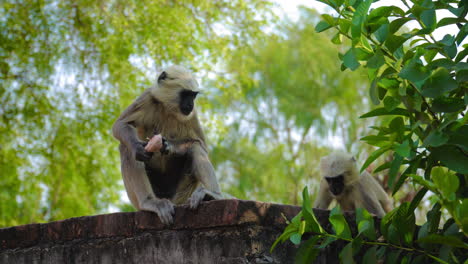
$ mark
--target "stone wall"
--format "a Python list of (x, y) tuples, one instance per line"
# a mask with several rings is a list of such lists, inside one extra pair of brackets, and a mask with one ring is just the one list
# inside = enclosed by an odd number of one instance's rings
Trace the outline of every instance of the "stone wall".
[[(147, 212), (118, 213), (74, 218), (42, 224), (32, 224), (0, 229), (0, 263), (205, 263), (293, 263), (297, 248), (289, 241), (278, 246), (273, 253), (269, 252), (271, 245), (282, 232), (286, 224), (283, 215), (290, 219), (300, 211), (301, 207), (232, 199), (206, 202), (202, 203), (198, 209), (192, 210), (185, 206), (176, 207), (175, 220), (173, 225), (165, 227), (155, 214)], [(321, 253), (316, 263), (338, 263), (339, 247), (331, 247)], [(320, 222), (325, 223), (329, 211), (316, 210), (315, 214)]]

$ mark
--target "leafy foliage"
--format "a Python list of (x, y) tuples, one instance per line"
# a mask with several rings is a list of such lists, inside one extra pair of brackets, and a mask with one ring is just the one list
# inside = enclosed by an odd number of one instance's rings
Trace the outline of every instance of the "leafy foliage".
[[(341, 49), (332, 44), (327, 35), (315, 33), (314, 28), (318, 16), (314, 10), (301, 8), (301, 15), (296, 23), (286, 20), (280, 21), (274, 29), (275, 33), (266, 35), (256, 41), (248, 48), (236, 51), (233, 57), (226, 66), (224, 78), (216, 80), (208, 85), (215, 87), (212, 92), (214, 98), (212, 119), (216, 117), (225, 120), (227, 115), (231, 120), (225, 121), (226, 133), (220, 136), (218, 128), (211, 157), (216, 166), (222, 189), (236, 197), (293, 204), (297, 205), (303, 185), (317, 180), (319, 158), (330, 150), (329, 134), (335, 135), (347, 142), (355, 142), (366, 123), (358, 119), (359, 110), (369, 108), (368, 104), (360, 98), (368, 82), (362, 72), (344, 73), (339, 70), (339, 60), (335, 54)], [(355, 144), (345, 144), (345, 148), (356, 150)]]
[[(370, 164), (385, 153), (393, 153), (393, 159), (378, 167), (389, 168), (389, 185), (395, 193), (405, 181), (410, 181), (421, 189), (411, 202), (403, 203), (385, 216), (381, 222), (380, 231), (386, 242), (378, 242), (366, 235), (367, 242), (362, 236), (349, 237), (342, 219), (332, 212), (329, 220), (335, 228), (335, 235), (317, 231), (311, 239), (318, 237), (326, 242), (328, 236), (349, 242), (340, 255), (343, 262), (349, 261), (359, 248), (354, 245), (360, 243), (376, 246), (369, 249), (363, 258), (364, 262), (375, 263), (378, 257), (386, 262), (425, 263), (429, 262), (458, 263), (465, 261), (467, 244), (464, 239), (468, 233), (467, 195), (468, 165), (468, 129), (466, 113), (468, 81), (467, 77), (467, 45), (461, 45), (468, 33), (466, 16), (468, 9), (467, 1), (412, 1), (411, 5), (403, 0), (406, 10), (393, 6), (384, 6), (372, 9), (373, 0), (347, 1), (322, 0), (339, 14), (335, 17), (326, 16), (315, 28), (319, 32), (329, 29), (336, 29), (336, 36), (350, 39), (352, 46), (341, 56), (343, 69), (355, 70), (362, 66), (367, 69), (368, 78), (372, 82), (369, 94), (373, 103), (384, 105), (360, 116), (364, 118), (379, 116), (393, 116), (387, 124), (373, 127), (378, 134), (364, 137), (362, 140), (379, 147), (364, 163), (362, 170), (366, 169)], [(414, 210), (428, 193), (435, 202), (432, 210), (427, 215), (426, 222), (419, 230), (415, 223)], [(432, 34), (434, 30), (455, 22), (459, 29), (456, 35), (448, 34), (438, 41)], [(357, 211), (357, 222), (360, 233), (375, 227), (368, 220), (364, 220), (362, 211)], [(437, 19), (436, 9), (446, 9), (457, 17)], [(450, 217), (445, 223), (441, 222), (440, 210), (446, 210)], [(417, 23), (420, 27), (408, 30), (403, 27), (410, 21)]]
[[(302, 210), (291, 220), (281, 236), (275, 242), (269, 251), (273, 251), (279, 244), (289, 240), (299, 246), (296, 257), (296, 263), (312, 263), (318, 255), (320, 250), (338, 241), (342, 241), (347, 244), (342, 248), (339, 258), (342, 263), (355, 263), (355, 256), (361, 255), (359, 263), (375, 263), (379, 260), (383, 260), (387, 263), (401, 263), (405, 261), (412, 263), (463, 263), (468, 245), (464, 240), (464, 234), (458, 231), (458, 227), (452, 220), (447, 222), (442, 230), (438, 230), (440, 218), (440, 203), (436, 205), (427, 215), (427, 222), (419, 230), (417, 237), (412, 237), (415, 233), (414, 214), (410, 209), (409, 203), (404, 204), (390, 212), (381, 220), (380, 228), (384, 241), (378, 238), (374, 218), (365, 209), (357, 208), (355, 216), (355, 222), (358, 228), (357, 233), (352, 233), (348, 224), (339, 207), (335, 207), (330, 213), (329, 218), (333, 232), (329, 232), (320, 225), (311, 208), (308, 189), (306, 186), (303, 191), (303, 199)], [(304, 241), (300, 242), (304, 234), (313, 234)]]

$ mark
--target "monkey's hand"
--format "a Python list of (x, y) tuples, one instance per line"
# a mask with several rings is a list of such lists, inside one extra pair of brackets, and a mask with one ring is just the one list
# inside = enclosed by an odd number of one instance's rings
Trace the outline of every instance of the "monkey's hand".
[(133, 144), (133, 148), (132, 151), (134, 154), (135, 159), (139, 161), (146, 162), (150, 160), (153, 154), (153, 153), (145, 151), (146, 142), (138, 141)]
[(213, 192), (209, 190), (202, 187), (199, 187), (198, 189), (194, 191), (189, 199), (189, 207), (192, 209), (196, 209), (199, 205), (201, 201), (206, 201), (223, 199), (222, 195), (219, 193)]
[(170, 200), (166, 199), (152, 198), (154, 199), (148, 199), (144, 201), (141, 207), (142, 210), (154, 212), (156, 213), (163, 224), (167, 225), (173, 223), (173, 215), (175, 214), (174, 205)]

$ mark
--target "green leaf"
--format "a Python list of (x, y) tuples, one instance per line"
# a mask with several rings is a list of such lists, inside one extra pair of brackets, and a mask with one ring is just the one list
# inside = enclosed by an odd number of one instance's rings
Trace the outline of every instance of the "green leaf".
[(365, 118), (377, 116), (390, 115), (395, 115), (410, 116), (409, 112), (405, 109), (401, 108), (397, 108), (391, 111), (388, 111), (384, 108), (377, 108), (359, 117), (360, 118)]
[(385, 260), (385, 264), (392, 264), (399, 263), (397, 262), (401, 253), (401, 250), (392, 250), (388, 255), (387, 253)]
[(382, 147), (381, 148), (375, 151), (369, 155), (369, 156), (362, 166), (360, 170), (360, 172), (364, 171), (369, 165), (384, 153), (391, 149), (391, 145), (386, 146)]
[(408, 64), (404, 66), (399, 75), (401, 78), (406, 79), (416, 84), (420, 84), (423, 81), (429, 77), (429, 72), (427, 68), (425, 67), (419, 62), (415, 60), (411, 60)]
[(403, 25), (409, 21), (414, 20), (414, 18), (406, 17), (402, 18), (399, 18), (392, 21), (389, 26), (390, 34), (393, 34), (399, 30)]
[(457, 63), (464, 59), (468, 54), (468, 48), (465, 48), (465, 49), (458, 53), (458, 54), (455, 59), (455, 63), (456, 61)]
[(457, 88), (458, 86), (457, 82), (451, 77), (449, 71), (445, 68), (438, 68), (434, 71), (433, 71), (422, 87), (422, 94), (426, 97), (434, 98), (438, 97), (447, 92), (449, 92)]
[(371, 136), (367, 136), (360, 139), (361, 141), (365, 141), (368, 144), (375, 146), (382, 146), (382, 144), (387, 144), (387, 142), (389, 139), (389, 137), (387, 136), (383, 136), (369, 135)]
[(366, 251), (365, 255), (364, 255), (362, 263), (365, 264), (373, 264), (377, 263), (377, 258), (376, 254), (377, 250), (377, 246), (374, 246), (372, 247)]
[(423, 146), (427, 147), (429, 146), (436, 147), (440, 146), (444, 144), (448, 141), (449, 138), (448, 135), (441, 132), (437, 130), (432, 130), (429, 135), (424, 139)]
[(374, 224), (374, 220), (372, 216), (368, 211), (362, 208), (357, 208), (356, 211), (356, 222), (358, 225), (358, 231), (371, 240), (375, 240), (376, 238), (376, 234)]
[(447, 199), (448, 200), (454, 200), (455, 198), (454, 196), (456, 191), (458, 190), (459, 184), (459, 180), (457, 176), (449, 171), (445, 168), (441, 167), (434, 167), (431, 172), (431, 177), (434, 183), (442, 193)]
[(302, 263), (306, 264), (314, 262), (319, 253), (319, 249), (315, 247), (315, 246), (320, 238), (319, 236), (313, 236), (313, 237), (306, 241), (307, 242), (302, 243), (298, 250), (296, 254), (295, 263)]
[(332, 42), (333, 43), (338, 45), (342, 43), (342, 34), (338, 32), (338, 34), (337, 32), (331, 40)]
[(346, 264), (353, 264), (355, 263), (353, 257), (353, 255), (352, 244), (350, 243), (343, 248), (339, 255), (339, 257), (341, 261), (341, 263)]
[(321, 16), (325, 22), (326, 22), (330, 25), (332, 26), (336, 25), (336, 19), (330, 15), (328, 14), (322, 14)]
[(308, 190), (308, 189), (307, 185), (303, 190), (303, 199), (302, 210), (303, 216), (306, 221), (308, 229), (315, 233), (320, 233), (318, 234), (324, 233), (324, 231), (320, 224), (317, 220), (311, 208), (312, 203), (311, 203)]
[(449, 46), (453, 45), (455, 41), (455, 37), (449, 34), (446, 34), (443, 38), (443, 39), (439, 41), (439, 43), (445, 46)]
[(448, 56), (452, 59), (457, 55), (457, 47), (455, 43), (453, 45), (449, 46), (444, 46), (443, 49)]
[(291, 235), (290, 240), (293, 244), (298, 245), (300, 244), (302, 235), (299, 233), (295, 233)]
[(389, 225), (390, 226), (396, 212), (397, 208), (394, 209), (386, 214), (382, 219), (380, 225), (380, 231), (385, 238), (388, 239), (389, 237), (389, 232), (388, 234), (389, 229)]
[(326, 247), (333, 242), (337, 240), (337, 238), (333, 237), (327, 236), (319, 247), (321, 249)]
[(428, 66), (429, 69), (435, 69), (439, 67), (448, 68), (446, 69), (451, 69), (455, 64), (452, 60), (443, 58), (441, 59), (437, 59), (429, 63)]
[(468, 249), (468, 244), (459, 239), (458, 237), (454, 236), (448, 236), (435, 234), (431, 234), (427, 236), (417, 240), (419, 241), (417, 242), (436, 244), (448, 245), (454, 247), (466, 249)]
[(397, 140), (400, 141), (401, 141), (404, 135), (405, 130), (405, 126), (404, 121), (402, 117), (399, 116), (394, 118), (390, 121), (389, 126), (390, 131), (396, 134), (397, 136)]
[(395, 109), (401, 102), (400, 100), (394, 97), (390, 96), (386, 96), (383, 101), (385, 109), (388, 111), (391, 111)]
[(368, 21), (372, 21), (377, 19), (381, 17), (388, 17), (396, 7), (394, 6), (382, 6), (372, 10), (369, 12)]
[(373, 52), (373, 48), (370, 45), (367, 39), (364, 35), (361, 35), (360, 42), (360, 43), (364, 49), (368, 52), (372, 53)]
[(406, 41), (411, 37), (407, 36), (395, 35), (391, 35), (386, 39), (385, 44), (385, 46), (388, 48), (391, 53), (394, 53), (397, 49), (401, 47), (405, 41)]
[(457, 45), (460, 45), (466, 37), (468, 34), (468, 23), (464, 25), (463, 26), (460, 30), (456, 37), (456, 41)]
[(416, 226), (415, 223), (415, 216), (414, 211), (409, 210), (410, 204), (407, 202), (400, 204), (395, 214), (394, 220), (392, 224), (397, 230), (398, 236), (408, 245), (412, 245), (414, 232)]
[(396, 153), (392, 162), (391, 165), (389, 172), (388, 185), (391, 189), (393, 189), (393, 185), (395, 180), (398, 173), (403, 160), (403, 157), (397, 153)]
[(414, 211), (416, 209), (420, 202), (424, 197), (428, 190), (427, 188), (423, 188), (418, 191), (418, 192), (411, 202), (409, 209), (409, 211)]
[(445, 26), (452, 24), (461, 23), (465, 23), (468, 21), (464, 18), (460, 18), (448, 17), (444, 17), (446, 18), (442, 18), (437, 24), (437, 28)]
[(460, 70), (456, 72), (456, 79), (458, 83), (467, 82), (468, 82), (468, 70)]
[(419, 184), (432, 191), (433, 192), (437, 193), (437, 189), (435, 185), (435, 184), (430, 181), (429, 181), (418, 175), (414, 174), (405, 174), (409, 177), (415, 182)]
[(353, 71), (357, 69), (360, 65), (361, 64), (357, 61), (355, 53), (353, 48), (352, 48), (348, 50), (343, 57), (343, 62), (344, 66), (345, 66)]
[(427, 50), (427, 51), (424, 55), (424, 60), (425, 58), (426, 62), (430, 63), (438, 53), (438, 50), (433, 49), (435, 50), (430, 49), (432, 50)]
[(427, 221), (428, 227), (427, 226), (427, 231), (429, 234), (433, 233), (438, 232), (439, 228), (439, 225), (442, 213), (441, 211), (441, 207), (442, 207), (440, 203), (435, 203), (431, 210), (426, 214)]
[(364, 241), (361, 234), (359, 234), (351, 241), (353, 254), (354, 255), (358, 254), (360, 250), (362, 247)]
[(383, 54), (381, 50), (377, 50), (374, 55), (369, 59), (367, 63), (367, 67), (377, 69), (381, 67), (385, 62)]
[(411, 150), (411, 148), (408, 140), (406, 140), (401, 144), (397, 145), (393, 150), (401, 156), (406, 158), (410, 158)]
[(330, 213), (329, 220), (337, 236), (343, 238), (350, 239), (352, 238), (350, 229), (349, 228), (348, 224), (345, 219), (339, 208), (340, 207), (334, 207)]
[(369, 91), (369, 96), (371, 100), (371, 101), (374, 105), (378, 105), (380, 102), (379, 98), (377, 94), (377, 85), (376, 85), (379, 80), (379, 78), (375, 78), (372, 82)]
[(351, 26), (351, 21), (347, 19), (339, 19), (339, 22), (338, 22), (340, 30), (345, 34), (347, 34)]
[(446, 143), (449, 144), (454, 145), (462, 149), (463, 151), (468, 152), (468, 125), (464, 125), (449, 134), (450, 137), (448, 142)]
[(370, 0), (363, 0), (359, 5), (353, 15), (352, 22), (351, 30), (353, 41), (354, 43), (354, 39), (358, 39), (361, 37), (361, 33), (364, 26), (364, 22), (366, 21), (368, 11), (372, 2), (374, 1)]
[(283, 232), (275, 241), (271, 247), (270, 250), (271, 253), (274, 250), (278, 243), (283, 243), (294, 234), (297, 233), (297, 228), (295, 227), (291, 224), (289, 224)]
[(464, 100), (460, 98), (439, 97), (439, 98), (434, 99), (432, 102), (431, 108), (434, 112), (438, 113), (442, 112), (449, 113), (458, 112), (463, 110), (466, 108)]
[(385, 162), (385, 163), (381, 165), (375, 169), (374, 168), (373, 174), (376, 174), (382, 171), (390, 168), (391, 162)]
[(454, 146), (450, 145), (445, 145), (438, 147), (431, 149), (431, 156), (440, 161), (451, 170), (461, 173), (466, 174), (468, 173), (468, 159), (467, 155), (458, 148)]
[(332, 27), (331, 25), (324, 21), (321, 21), (316, 25), (315, 30), (318, 34), (319, 33), (324, 31)]
[(422, 33), (427, 34), (433, 32), (436, 27), (437, 24), (436, 15), (435, 9), (430, 9), (422, 12), (420, 18), (422, 23), (423, 29), (419, 32)]
[(386, 40), (389, 34), (389, 24), (382, 24), (374, 33), (374, 35), (376, 38), (380, 43), (384, 43)]

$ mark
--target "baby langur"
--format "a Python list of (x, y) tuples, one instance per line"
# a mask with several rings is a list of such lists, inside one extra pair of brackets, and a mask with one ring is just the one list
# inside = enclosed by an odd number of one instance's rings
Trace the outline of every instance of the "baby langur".
[(198, 93), (198, 84), (188, 70), (179, 66), (172, 66), (161, 73), (155, 85), (148, 89), (133, 102), (121, 115), (113, 125), (113, 136), (120, 141), (121, 169), (126, 190), (131, 203), (138, 209), (155, 212), (164, 224), (173, 223), (174, 205), (188, 202), (191, 208), (196, 208), (201, 201), (209, 199), (221, 199), (222, 197), (213, 167), (208, 157), (204, 134), (198, 120), (194, 104), (195, 99)]
[(354, 157), (346, 153), (340, 152), (335, 152), (323, 158), (322, 157), (320, 167), (322, 179), (318, 196), (314, 204), (314, 208), (327, 209), (334, 198), (344, 211), (352, 211), (358, 208), (364, 208), (369, 212), (381, 217), (393, 209), (390, 199), (379, 183), (369, 173), (363, 172), (360, 176)]

